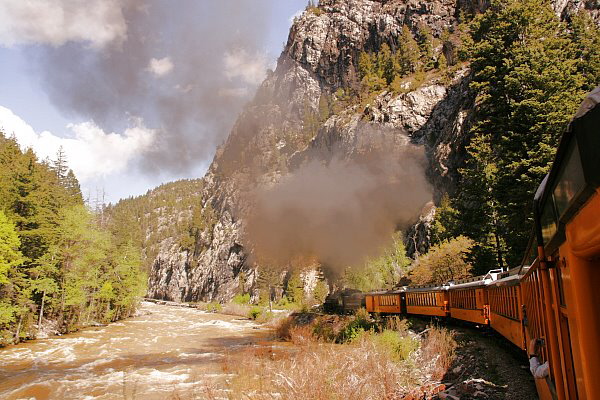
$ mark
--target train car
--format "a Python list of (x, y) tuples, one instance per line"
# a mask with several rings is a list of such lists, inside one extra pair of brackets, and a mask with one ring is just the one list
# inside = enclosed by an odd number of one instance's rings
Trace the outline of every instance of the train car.
[(561, 140), (552, 168), (536, 192), (534, 204), (535, 229), (537, 245), (537, 259), (522, 268), (521, 288), (523, 299), (526, 343), (530, 343), (530, 339), (535, 339), (544, 344), (538, 356), (542, 362), (548, 362), (550, 371), (548, 379), (535, 379), (541, 399), (600, 399), (600, 86), (587, 97)]
[(397, 290), (393, 291), (384, 291), (367, 293), (365, 297), (365, 307), (367, 311), (371, 313), (392, 314), (402, 314), (405, 310), (405, 295), (403, 290)]
[(453, 318), (478, 324), (487, 325), (489, 322), (489, 312), (488, 299), (486, 285), (493, 281), (502, 270), (491, 270), (488, 274), (474, 277), (462, 280), (449, 284), (448, 289), (449, 298), (450, 316)]
[(449, 312), (448, 307), (449, 302), (447, 288), (446, 286), (427, 286), (423, 285), (406, 288), (405, 290), (406, 312), (409, 314), (424, 315), (442, 317), (447, 317)]
[(520, 282), (521, 275), (519, 273), (522, 268), (518, 267), (499, 274), (496, 279), (491, 282), (487, 285), (487, 292), (489, 311), (489, 326), (521, 349), (525, 350), (525, 340), (523, 324), (523, 310), (521, 305), (523, 304)]

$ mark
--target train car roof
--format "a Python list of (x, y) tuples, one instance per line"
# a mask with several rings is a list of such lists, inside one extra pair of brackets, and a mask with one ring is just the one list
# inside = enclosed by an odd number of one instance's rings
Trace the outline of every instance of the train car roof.
[(494, 270), (491, 270), (486, 274), (460, 280), (453, 282), (448, 282), (448, 289), (450, 290), (470, 287), (479, 286), (483, 286), (495, 281), (502, 272), (502, 270), (498, 269)]
[(487, 284), (489, 286), (511, 286), (519, 284), (521, 276), (519, 273), (522, 267), (517, 267), (504, 273), (499, 275), (499, 276), (496, 280), (492, 281)]
[(418, 285), (414, 286), (406, 287), (405, 291), (408, 292), (419, 292), (436, 291), (447, 290), (449, 286), (445, 285)]
[(404, 293), (404, 288), (401, 289), (385, 290), (373, 291), (363, 293), (366, 295), (375, 295), (394, 294)]

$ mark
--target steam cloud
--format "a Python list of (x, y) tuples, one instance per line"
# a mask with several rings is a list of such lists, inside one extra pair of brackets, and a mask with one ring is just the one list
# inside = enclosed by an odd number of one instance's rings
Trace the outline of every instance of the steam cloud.
[[(94, 0), (90, 3), (60, 0), (47, 7), (7, 7), (3, 20), (19, 19), (10, 36), (0, 29), (0, 43), (16, 43), (19, 36), (24, 43), (36, 43), (44, 45), (27, 48), (35, 57), (33, 72), (39, 77), (52, 103), (68, 115), (91, 121), (106, 132), (123, 132), (140, 122), (157, 133), (152, 144), (139, 158), (140, 169), (149, 174), (190, 172), (196, 166), (206, 164), (214, 153), (215, 148), (229, 132), (236, 116), (264, 77), (267, 66), (267, 58), (263, 47), (267, 33), (269, 6), (265, 1), (191, 1), (179, 2), (123, 0)], [(38, 14), (49, 8), (60, 10), (47, 16)], [(56, 18), (44, 24), (35, 26), (35, 21)], [(59, 32), (49, 28), (64, 25), (65, 29)], [(100, 10), (95, 21), (89, 13)], [(90, 27), (87, 20), (94, 20)]]
[(314, 160), (307, 163), (273, 187), (260, 189), (256, 192), (255, 205), (248, 222), (247, 239), (253, 244), (255, 253), (258, 259), (285, 265), (295, 259), (312, 259), (334, 269), (358, 265), (368, 257), (376, 256), (391, 239), (392, 233), (397, 229), (405, 228), (415, 221), (425, 205), (432, 199), (432, 189), (425, 176), (425, 157), (423, 148), (406, 143), (395, 147), (382, 146), (363, 155), (345, 159), (336, 151), (328, 161)]

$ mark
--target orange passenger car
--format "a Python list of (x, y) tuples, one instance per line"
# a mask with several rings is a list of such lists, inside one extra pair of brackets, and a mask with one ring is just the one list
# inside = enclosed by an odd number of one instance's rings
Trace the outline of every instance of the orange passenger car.
[(521, 349), (525, 350), (525, 342), (523, 326), (522, 322), (523, 318), (522, 303), (523, 305), (520, 283), (519, 267), (514, 269), (500, 274), (497, 279), (487, 286), (487, 291), (489, 307), (490, 327), (499, 333)]
[(366, 310), (371, 313), (394, 314), (399, 314), (403, 312), (403, 293), (399, 291), (388, 291), (386, 292), (375, 292), (366, 294), (365, 301)]
[(493, 270), (484, 275), (470, 278), (458, 281), (450, 284), (448, 289), (449, 295), (450, 315), (452, 318), (484, 325), (489, 324), (489, 315), (488, 298), (486, 285), (495, 279), (502, 270)]
[(551, 375), (546, 379), (535, 379), (541, 399), (600, 399), (600, 86), (587, 98), (561, 140), (552, 169), (540, 186), (535, 197), (535, 209), (537, 257), (533, 263), (524, 267), (521, 288), (523, 296), (525, 331), (526, 339), (542, 339), (544, 344), (540, 356), (543, 362), (548, 361)]
[(406, 312), (410, 314), (425, 315), (443, 317), (448, 316), (448, 294), (445, 286), (417, 286), (415, 287), (407, 288), (405, 293), (406, 297)]

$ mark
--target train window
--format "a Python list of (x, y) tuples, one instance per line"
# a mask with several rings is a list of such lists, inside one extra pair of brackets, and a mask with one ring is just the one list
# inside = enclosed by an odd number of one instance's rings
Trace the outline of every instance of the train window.
[(559, 218), (565, 217), (564, 216), (574, 198), (585, 188), (585, 179), (582, 167), (580, 153), (575, 138), (571, 142), (560, 171), (553, 193)]
[(557, 231), (557, 224), (555, 215), (555, 211), (553, 197), (551, 196), (546, 199), (541, 215), (541, 223), (542, 235), (545, 245), (550, 241)]

